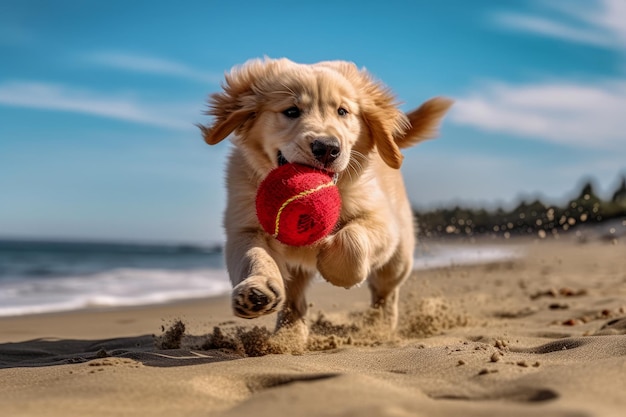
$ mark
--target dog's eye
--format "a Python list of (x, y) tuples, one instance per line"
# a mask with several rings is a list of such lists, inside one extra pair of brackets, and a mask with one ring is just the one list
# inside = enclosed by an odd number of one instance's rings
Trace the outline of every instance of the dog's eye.
[(345, 108), (341, 107), (337, 110), (338, 115), (340, 116), (344, 116), (348, 114), (348, 112)]
[(295, 119), (299, 117), (301, 113), (299, 108), (295, 106), (293, 106), (287, 109), (282, 112), (285, 116), (291, 119)]

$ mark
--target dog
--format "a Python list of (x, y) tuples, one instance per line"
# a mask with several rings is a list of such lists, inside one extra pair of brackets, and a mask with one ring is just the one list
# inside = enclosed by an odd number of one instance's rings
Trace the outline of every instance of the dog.
[[(400, 150), (436, 136), (439, 123), (452, 104), (451, 100), (441, 97), (431, 99), (412, 112), (404, 114), (388, 88), (351, 62), (327, 61), (314, 64), (299, 64), (286, 59), (253, 59), (227, 73), (221, 91), (210, 95), (207, 114), (213, 117), (211, 124), (199, 125), (206, 144), (214, 145), (231, 136), (234, 145), (228, 161), (226, 174), (227, 204), (223, 220), (226, 235), (225, 261), (233, 287), (232, 304), (235, 315), (250, 319), (278, 311), (276, 331), (287, 328), (295, 330), (304, 341), (307, 337), (305, 289), (317, 272), (332, 285), (349, 288), (367, 281), (371, 294), (371, 306), (382, 311), (383, 320), (393, 329), (398, 321), (399, 288), (412, 271), (415, 240), (414, 218), (400, 171), (403, 156)], [(340, 218), (333, 233), (310, 246), (293, 247), (282, 244), (263, 230), (256, 216), (255, 201), (258, 186), (271, 170), (287, 162), (307, 165), (336, 175), (342, 202)]]

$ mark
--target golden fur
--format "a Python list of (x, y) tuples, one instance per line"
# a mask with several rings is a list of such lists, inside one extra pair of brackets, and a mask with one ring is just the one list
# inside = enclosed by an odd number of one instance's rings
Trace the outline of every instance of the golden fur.
[[(390, 90), (351, 63), (342, 61), (322, 62), (311, 65), (297, 64), (286, 59), (250, 61), (228, 73), (222, 91), (211, 96), (209, 114), (213, 116), (212, 126), (200, 126), (206, 143), (214, 145), (233, 133), (234, 146), (227, 167), (227, 186), (228, 200), (224, 221), (227, 240), (225, 250), (227, 267), (234, 288), (232, 298), (234, 313), (241, 317), (252, 318), (278, 311), (277, 328), (295, 326), (305, 338), (307, 329), (304, 319), (306, 313), (305, 288), (318, 271), (324, 279), (335, 285), (348, 288), (367, 280), (372, 296), (372, 306), (383, 310), (386, 319), (393, 328), (397, 322), (398, 288), (412, 271), (415, 236), (412, 212), (399, 170), (403, 157), (400, 150), (435, 135), (440, 121), (453, 102), (444, 98), (432, 98), (416, 110), (406, 115), (400, 111)], [(266, 233), (259, 224), (255, 212), (255, 195), (260, 181), (279, 164), (279, 154), (288, 161), (300, 163), (337, 173), (342, 207), (337, 231), (309, 247), (290, 247), (280, 243)], [(311, 151), (314, 141), (338, 144), (340, 151), (335, 158), (316, 157)]]

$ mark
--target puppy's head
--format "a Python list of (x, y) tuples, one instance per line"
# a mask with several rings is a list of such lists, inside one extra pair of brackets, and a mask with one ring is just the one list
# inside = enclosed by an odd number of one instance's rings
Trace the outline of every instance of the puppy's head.
[(264, 175), (277, 166), (291, 161), (336, 173), (360, 166), (359, 158), (364, 158), (371, 152), (377, 152), (385, 163), (393, 168), (399, 168), (402, 162), (399, 146), (408, 143), (406, 134), (416, 135), (407, 117), (399, 110), (392, 94), (383, 86), (353, 64), (341, 61), (323, 62), (311, 65), (297, 64), (286, 59), (272, 60), (250, 60), (242, 66), (236, 67), (227, 75), (222, 91), (210, 96), (208, 113), (214, 117), (212, 126), (200, 126), (206, 142), (212, 145), (221, 141), (233, 132), (235, 145), (242, 149), (247, 160), (259, 174)]

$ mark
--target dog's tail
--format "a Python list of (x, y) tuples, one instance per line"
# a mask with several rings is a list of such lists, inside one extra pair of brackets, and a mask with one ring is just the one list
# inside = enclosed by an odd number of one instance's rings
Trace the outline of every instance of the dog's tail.
[(438, 128), (441, 120), (449, 109), (454, 104), (453, 100), (443, 97), (435, 97), (425, 102), (418, 108), (406, 114), (410, 124), (409, 129), (401, 136), (395, 138), (396, 145), (401, 148), (408, 148), (428, 139), (436, 137), (438, 133)]

